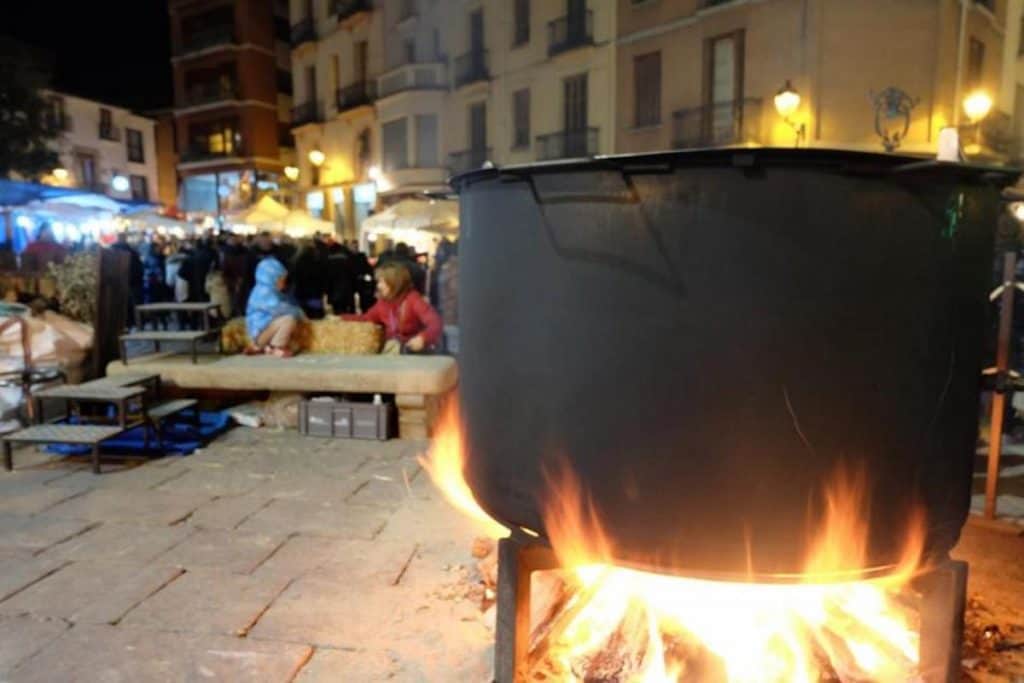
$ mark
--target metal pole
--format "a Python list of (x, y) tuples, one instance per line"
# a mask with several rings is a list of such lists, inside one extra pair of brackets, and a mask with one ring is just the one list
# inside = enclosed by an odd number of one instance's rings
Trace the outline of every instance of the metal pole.
[(996, 389), (993, 395), (989, 442), (988, 465), (986, 481), (986, 495), (984, 515), (988, 519), (994, 519), (996, 512), (996, 502), (1005, 406), (1006, 399), (1005, 384), (1008, 380), (1009, 358), (1012, 329), (1015, 285), (1014, 281), (1017, 257), (1015, 251), (1004, 254), (1003, 283), (996, 355)]

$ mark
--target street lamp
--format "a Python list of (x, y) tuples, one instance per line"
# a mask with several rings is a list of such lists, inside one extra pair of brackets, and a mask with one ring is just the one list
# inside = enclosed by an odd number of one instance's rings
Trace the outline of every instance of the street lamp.
[(308, 159), (313, 167), (312, 180), (311, 184), (315, 186), (320, 184), (320, 168), (324, 163), (326, 158), (324, 153), (319, 148), (314, 148), (308, 152)]
[(975, 90), (967, 95), (964, 99), (963, 104), (964, 111), (969, 121), (973, 124), (977, 125), (989, 114), (992, 108), (993, 104), (992, 98), (984, 90)]
[(295, 166), (286, 166), (283, 171), (286, 178), (291, 182), (296, 182), (300, 174), (299, 168)]
[(64, 182), (68, 180), (69, 176), (68, 170), (62, 167), (57, 167), (52, 170), (52, 175), (56, 180), (60, 182)]
[(801, 101), (801, 97), (792, 85), (788, 78), (782, 87), (777, 93), (774, 98), (774, 104), (777, 112), (789, 126), (793, 129), (796, 134), (795, 146), (798, 148), (805, 137), (806, 131), (804, 123), (798, 123), (792, 118), (800, 106)]

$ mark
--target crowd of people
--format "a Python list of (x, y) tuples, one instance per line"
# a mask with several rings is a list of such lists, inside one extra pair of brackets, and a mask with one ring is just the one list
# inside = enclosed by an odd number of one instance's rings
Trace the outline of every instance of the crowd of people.
[[(359, 250), (357, 242), (344, 242), (326, 234), (303, 240), (267, 233), (246, 236), (230, 232), (210, 232), (184, 240), (153, 233), (135, 237), (121, 232), (110, 248), (127, 253), (130, 261), (129, 289), (131, 304), (169, 302), (214, 302), (224, 318), (245, 317), (247, 330), (253, 343), (247, 352), (290, 355), (289, 340), (299, 318), (321, 319), (328, 315), (377, 323), (384, 328), (385, 353), (430, 353), (442, 347), (444, 323), (457, 325), (457, 243), (442, 239), (428, 270), (424, 258), (402, 242), (373, 259)], [(22, 268), (42, 273), (50, 263), (60, 263), (73, 251), (56, 240), (50, 227), (44, 224), (21, 255)]]

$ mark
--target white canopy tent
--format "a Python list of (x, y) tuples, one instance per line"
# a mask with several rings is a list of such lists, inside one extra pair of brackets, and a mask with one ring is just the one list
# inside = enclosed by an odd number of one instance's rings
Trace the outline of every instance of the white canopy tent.
[(405, 199), (364, 220), (360, 229), (360, 243), (365, 250), (367, 243), (375, 242), (379, 237), (384, 236), (395, 242), (405, 242), (421, 253), (434, 253), (438, 239), (445, 236), (454, 237), (458, 234), (459, 226), (458, 201), (431, 199)]
[(145, 212), (123, 217), (119, 221), (122, 227), (126, 229), (141, 231), (151, 231), (161, 234), (168, 234), (181, 238), (196, 233), (196, 225), (188, 221), (179, 220), (153, 212)]
[(283, 217), (267, 221), (258, 225), (260, 231), (283, 232), (294, 238), (313, 237), (316, 233), (325, 234), (332, 234), (335, 226), (330, 222), (314, 218), (304, 211), (296, 209), (288, 212)]
[(289, 215), (289, 209), (268, 195), (265, 195), (255, 204), (247, 209), (230, 214), (226, 217), (225, 224), (233, 231), (251, 234), (263, 229), (271, 229), (259, 227), (266, 224), (282, 220)]

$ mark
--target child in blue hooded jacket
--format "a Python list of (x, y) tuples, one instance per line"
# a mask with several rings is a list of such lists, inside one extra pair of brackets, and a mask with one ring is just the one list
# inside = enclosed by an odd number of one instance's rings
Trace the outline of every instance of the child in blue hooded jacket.
[(287, 269), (276, 258), (266, 257), (258, 264), (255, 274), (255, 285), (248, 299), (246, 311), (246, 323), (248, 334), (254, 345), (246, 349), (246, 353), (250, 355), (264, 353), (282, 357), (289, 357), (294, 354), (289, 347), (289, 342), (298, 322), (303, 316), (302, 310), (283, 293), (287, 282)]

